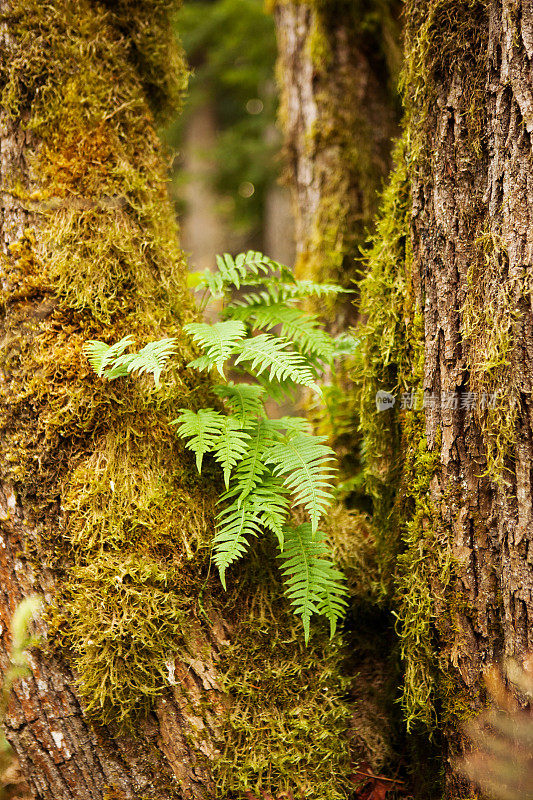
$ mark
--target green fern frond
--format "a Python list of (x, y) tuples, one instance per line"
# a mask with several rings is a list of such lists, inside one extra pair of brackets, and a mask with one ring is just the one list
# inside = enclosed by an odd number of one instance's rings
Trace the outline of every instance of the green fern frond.
[[(245, 500), (239, 506), (236, 501), (224, 508), (217, 516), (217, 528), (214, 539), (213, 560), (218, 569), (222, 585), (226, 590), (225, 572), (232, 563), (243, 556), (249, 545), (249, 538), (253, 536), (257, 537), (261, 532), (260, 520), (254, 512), (249, 501)], [(219, 502), (224, 503), (228, 498), (228, 492), (221, 497)]]
[(252, 330), (264, 329), (269, 330), (281, 325), (281, 335), (287, 339), (299, 345), (299, 349), (304, 353), (312, 353), (324, 361), (329, 362), (333, 356), (334, 348), (332, 337), (322, 330), (316, 316), (280, 303), (276, 303), (268, 306), (254, 305), (234, 309), (231, 317), (245, 321), (252, 320)]
[(240, 422), (235, 418), (231, 416), (224, 416), (222, 420), (220, 432), (213, 442), (212, 451), (216, 460), (223, 468), (224, 481), (227, 489), (229, 488), (229, 481), (232, 469), (242, 458), (247, 451), (250, 435), (247, 431), (243, 430)]
[(184, 326), (185, 332), (191, 335), (194, 341), (206, 351), (204, 356), (191, 362), (187, 365), (202, 371), (215, 365), (220, 375), (224, 378), (223, 364), (233, 352), (237, 344), (242, 341), (246, 333), (246, 327), (241, 321), (233, 320), (211, 324), (201, 323), (192, 323)]
[(283, 476), (285, 485), (292, 492), (295, 506), (303, 505), (310, 517), (313, 533), (317, 530), (319, 521), (325, 511), (331, 504), (333, 499), (332, 486), (328, 479), (333, 478), (333, 465), (334, 453), (331, 448), (323, 444), (325, 437), (317, 437), (307, 434), (298, 434), (282, 442), (275, 445), (264, 455), (265, 463), (274, 465), (273, 473), (277, 476)]
[(248, 370), (255, 375), (260, 375), (267, 370), (270, 370), (268, 377), (269, 381), (283, 381), (290, 378), (294, 383), (318, 389), (315, 383), (315, 377), (309, 366), (309, 362), (300, 354), (287, 349), (290, 343), (285, 340), (265, 333), (242, 341), (238, 347), (238, 354), (235, 360), (236, 365), (242, 362), (252, 362)]
[(343, 575), (327, 560), (328, 550), (323, 540), (316, 538), (311, 525), (306, 523), (295, 528), (285, 527), (285, 550), (277, 557), (282, 561), (281, 568), (285, 583), (285, 593), (289, 599), (295, 613), (301, 617), (304, 626), (305, 642), (309, 639), (311, 615), (316, 614), (326, 616), (330, 624), (331, 636), (335, 631), (337, 622), (343, 615), (347, 604), (345, 599), (347, 592), (343, 584)]
[(195, 274), (192, 282), (195, 288), (207, 290), (215, 298), (221, 298), (229, 287), (239, 288), (243, 285), (261, 284), (271, 271), (281, 266), (260, 252), (251, 250), (240, 254), (234, 259), (230, 254), (216, 255), (217, 272), (213, 272), (209, 270)]
[(311, 430), (311, 426), (309, 422), (306, 418), (294, 416), (285, 416), (270, 420), (271, 425), (279, 432), (288, 434), (297, 433), (310, 434)]
[(335, 284), (317, 283), (307, 280), (296, 280), (294, 284), (284, 285), (282, 292), (279, 298), (280, 301), (285, 301), (308, 298), (313, 296), (318, 298), (323, 297), (334, 297), (339, 294), (348, 293), (352, 293), (352, 291)]
[(177, 338), (164, 338), (159, 340), (151, 342), (141, 349), (138, 353), (132, 354), (125, 354), (116, 359), (114, 365), (115, 369), (126, 368), (129, 373), (137, 372), (139, 374), (149, 373), (153, 375), (156, 387), (160, 388), (160, 379), (161, 373), (170, 357), (176, 352), (177, 346)]
[(216, 395), (225, 399), (230, 407), (237, 415), (240, 420), (243, 421), (248, 418), (260, 417), (265, 415), (263, 400), (266, 391), (260, 386), (252, 384), (230, 382), (227, 384), (218, 384), (213, 387), (213, 390)]
[(361, 342), (354, 336), (348, 333), (343, 333), (332, 339), (334, 351), (334, 357), (336, 358), (345, 355), (351, 355), (356, 353)]
[(257, 292), (250, 292), (243, 295), (226, 307), (226, 311), (230, 311), (232, 318), (234, 309), (250, 306), (258, 306), (267, 307), (274, 304), (291, 303), (310, 297), (333, 297), (340, 293), (347, 293), (351, 291), (334, 284), (320, 284), (305, 280), (301, 281), (296, 280), (289, 269), (284, 268), (279, 277), (275, 276), (269, 277), (268, 281), (263, 282), (262, 290)]
[[(346, 604), (342, 576), (327, 559), (327, 547), (317, 533), (319, 521), (332, 501), (333, 451), (323, 443), (325, 439), (311, 435), (308, 420), (298, 417), (267, 418), (265, 398), (279, 402), (294, 398), (301, 385), (322, 393), (315, 381), (323, 374), (325, 364), (333, 364), (338, 356), (354, 352), (358, 342), (346, 335), (334, 339), (323, 328), (316, 316), (296, 307), (304, 297), (330, 297), (344, 291), (340, 286), (296, 280), (291, 270), (252, 249), (233, 258), (229, 253), (217, 257), (217, 269), (191, 276), (191, 284), (214, 297), (224, 298), (226, 320), (212, 324), (192, 323), (184, 327), (202, 353), (187, 365), (201, 372), (216, 368), (224, 381), (212, 387), (215, 394), (224, 401), (225, 413), (207, 407), (196, 412), (182, 408), (174, 423), (187, 448), (195, 454), (198, 471), (202, 469), (204, 455), (210, 452), (222, 468), (226, 490), (220, 499), (212, 557), (225, 589), (227, 568), (246, 553), (252, 536), (275, 534), (279, 544), (287, 595), (296, 613), (302, 617), (307, 642), (312, 614), (328, 618), (332, 634)], [(84, 349), (94, 370), (110, 380), (130, 372), (151, 373), (159, 387), (161, 371), (176, 348), (176, 339), (163, 339), (145, 346), (139, 353), (125, 353), (134, 338), (126, 337), (112, 346), (96, 341), (88, 342)], [(294, 529), (286, 526), (292, 506), (303, 506), (311, 522)], [(229, 360), (234, 374), (246, 373), (245, 383), (226, 382), (223, 369)], [(239, 299), (231, 300), (234, 289), (239, 289)]]
[(215, 442), (221, 431), (226, 417), (213, 409), (207, 408), (194, 412), (189, 409), (180, 409), (180, 414), (171, 424), (178, 424), (177, 433), (180, 438), (189, 439), (185, 446), (195, 453), (198, 472), (201, 473), (203, 457), (205, 453), (211, 452)]
[(256, 491), (257, 486), (263, 483), (266, 475), (272, 476), (272, 469), (265, 464), (262, 458), (265, 452), (281, 439), (279, 429), (276, 424), (278, 420), (261, 419), (249, 430), (250, 440), (245, 454), (235, 470), (234, 477), (241, 499), (243, 499)]
[(264, 527), (274, 533), (278, 540), (280, 551), (284, 550), (284, 532), (290, 505), (289, 493), (281, 480), (270, 474), (266, 476), (260, 484), (256, 486), (251, 497), (252, 508)]
[(188, 277), (188, 285), (195, 290), (201, 290), (208, 291), (213, 299), (220, 299), (224, 297), (224, 282), (220, 273), (214, 273), (209, 269), (199, 272), (190, 273)]
[[(134, 338), (130, 335), (123, 338), (112, 346), (96, 340), (91, 340), (85, 343), (83, 347), (83, 351), (86, 355), (91, 366), (99, 377), (104, 376), (106, 368), (114, 364), (115, 360), (134, 342)], [(127, 374), (127, 371), (122, 374)]]

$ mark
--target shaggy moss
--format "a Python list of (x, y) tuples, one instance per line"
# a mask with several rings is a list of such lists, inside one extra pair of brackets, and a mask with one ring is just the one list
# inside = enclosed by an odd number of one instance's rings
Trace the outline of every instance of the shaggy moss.
[(409, 268), (411, 256), (409, 230), (411, 200), (407, 160), (408, 154), (406, 141), (401, 139), (394, 153), (395, 167), (382, 199), (382, 204), (377, 220), (374, 242), (366, 257), (368, 269), (360, 284), (360, 309), (363, 320), (358, 329), (360, 343), (353, 377), (357, 393), (357, 408), (363, 442), (362, 453), (366, 488), (373, 501), (373, 517), (380, 563), (382, 598), (388, 593), (398, 544), (397, 520), (393, 511), (394, 490), (400, 471), (397, 455), (400, 443), (398, 419), (394, 412), (377, 412), (376, 395), (379, 390), (397, 394), (417, 386), (421, 368), (422, 341), (412, 334), (415, 320), (419, 334), (420, 310), (415, 306)]
[[(425, 434), (425, 414), (416, 407), (421, 405), (424, 367), (424, 327), (420, 299), (412, 283), (412, 257), (410, 245), (410, 142), (405, 134), (395, 150), (395, 169), (384, 193), (373, 244), (367, 255), (368, 271), (361, 283), (361, 310), (365, 318), (358, 331), (361, 342), (354, 377), (359, 395), (359, 412), (365, 459), (365, 479), (374, 504), (373, 533), (376, 540), (381, 601), (391, 605), (394, 610), (404, 672), (401, 693), (401, 701), (408, 728), (419, 722), (433, 730), (444, 698), (440, 683), (444, 667), (437, 655), (438, 620), (442, 617), (446, 622), (440, 634), (444, 640), (450, 637), (449, 622), (463, 603), (455, 585), (455, 569), (447, 533), (440, 524), (438, 511), (430, 500), (430, 484), (439, 464), (440, 454), (439, 437), (429, 451)], [(393, 410), (377, 411), (376, 394), (380, 391), (392, 392), (397, 400)]]
[[(8, 116), (23, 123), (34, 146), (29, 159), (29, 174), (12, 174), (10, 190), (29, 210), (28, 229), (1, 262), (6, 289), (2, 297), (5, 341), (0, 363), (7, 380), (2, 386), (2, 458), (8, 474), (42, 534), (45, 557), (63, 577), (52, 616), (51, 639), (67, 647), (89, 710), (99, 719), (122, 721), (147, 708), (165, 684), (163, 660), (183, 647), (187, 627), (183, 622), (195, 604), (191, 587), (202, 583), (217, 484), (200, 483), (191, 459), (168, 426), (178, 407), (205, 401), (208, 389), (182, 371), (192, 354), (181, 329), (195, 314), (184, 280), (184, 261), (178, 248), (173, 211), (166, 195), (166, 176), (143, 87), (155, 85), (158, 60), (167, 60), (163, 52), (149, 56), (152, 34), (169, 47), (170, 31), (153, 24), (169, 25), (160, 3), (106, 5), (62, 0), (49, 3), (44, 16), (38, 3), (22, 0), (10, 21), (11, 58), (0, 66), (3, 105)], [(163, 392), (156, 392), (148, 381), (118, 381), (106, 385), (92, 374), (81, 348), (88, 339), (114, 340), (131, 333), (139, 345), (166, 334), (178, 337), (179, 352)], [(162, 75), (157, 103), (181, 93), (186, 74), (177, 51), (173, 70)], [(144, 18), (153, 6), (150, 36)], [(140, 81), (138, 71), (140, 60), (148, 70)], [(127, 17), (134, 33), (126, 37)]]
[(486, 37), (486, 24), (487, 4), (485, 0), (430, 0), (426, 2), (408, 3), (405, 24), (404, 65), (402, 69), (400, 84), (406, 112), (406, 124), (411, 136), (411, 157), (414, 164), (428, 159), (432, 151), (426, 145), (433, 132), (428, 122), (437, 96), (437, 88), (454, 73), (461, 86), (469, 148), (474, 159), (482, 155), (482, 144), (486, 128), (486, 117), (483, 100), (485, 93), (487, 48)]
[(520, 396), (519, 377), (513, 363), (517, 329), (526, 311), (523, 300), (531, 291), (531, 282), (525, 268), (511, 280), (508, 273), (508, 256), (500, 237), (486, 233), (476, 241), (478, 256), (469, 268), (467, 292), (462, 311), (462, 335), (466, 345), (470, 388), (483, 400), (473, 409), (486, 446), (487, 472), (491, 479), (497, 482), (504, 480), (516, 441)]

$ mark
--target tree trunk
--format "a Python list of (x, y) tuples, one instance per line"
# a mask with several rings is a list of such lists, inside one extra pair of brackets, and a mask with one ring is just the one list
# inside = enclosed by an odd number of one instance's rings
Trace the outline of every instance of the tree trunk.
[[(359, 377), (362, 390), (362, 417), (369, 460), (368, 473), (380, 522), (383, 571), (395, 570), (390, 591), (397, 614), (404, 662), (403, 710), (413, 731), (436, 728), (443, 735), (446, 776), (444, 798), (472, 797), (476, 792), (454, 776), (450, 760), (465, 745), (460, 723), (483, 704), (483, 669), (507, 656), (519, 657), (532, 648), (533, 574), (531, 558), (533, 446), (531, 393), (533, 383), (531, 293), (533, 197), (531, 187), (533, 8), (530, 2), (466, 0), (413, 0), (406, 4), (407, 33), (403, 81), (406, 111), (404, 144), (397, 150), (396, 169), (384, 198), (368, 275), (362, 285), (362, 307), (367, 316)], [(396, 393), (396, 411), (376, 411), (375, 392), (382, 389)], [(428, 781), (435, 797), (442, 797), (434, 770)]]
[[(5, 726), (35, 795), (43, 800), (115, 798), (225, 798), (250, 790), (276, 793), (286, 790), (323, 800), (336, 800), (349, 790), (348, 732), (352, 705), (342, 666), (345, 652), (339, 639), (329, 644), (327, 632), (317, 629), (306, 649), (300, 626), (288, 612), (272, 560), (259, 550), (235, 571), (227, 597), (209, 571), (209, 549), (218, 484), (213, 473), (199, 480), (191, 457), (176, 440), (169, 423), (179, 407), (216, 403), (205, 384), (196, 385), (183, 366), (192, 356), (181, 326), (194, 317), (166, 187), (166, 173), (153, 123), (180, 100), (186, 72), (170, 36), (169, 4), (163, 0), (105, 2), (53, 0), (44, 7), (35, 0), (0, 0), (0, 44), (2, 213), (0, 223), (2, 297), (0, 364), (0, 659), (4, 667), (9, 646), (8, 623), (19, 598), (37, 590), (46, 598), (47, 614), (39, 629), (47, 646), (32, 653), (33, 676), (16, 687)], [(132, 333), (138, 345), (168, 334), (179, 338), (178, 364), (157, 394), (148, 382), (119, 380), (104, 385), (90, 370), (81, 349), (89, 338), (112, 342)], [(345, 522), (342, 535), (349, 536), (351, 521)]]
[[(397, 21), (399, 4), (389, 0), (379, 0), (369, 3), (322, 2), (318, 3), (276, 2), (274, 13), (280, 54), (278, 68), (281, 91), (280, 121), (285, 137), (286, 180), (292, 192), (296, 221), (297, 273), (308, 279), (340, 282), (349, 288), (356, 274), (356, 258), (377, 210), (378, 192), (389, 170), (391, 142), (397, 133), (398, 115), (395, 84), (399, 57)], [(336, 327), (341, 331), (353, 318), (353, 305), (346, 302), (336, 308)]]

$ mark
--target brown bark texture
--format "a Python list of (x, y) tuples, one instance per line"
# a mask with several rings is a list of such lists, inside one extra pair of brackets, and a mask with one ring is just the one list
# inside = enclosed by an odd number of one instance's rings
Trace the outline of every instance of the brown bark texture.
[[(509, 656), (519, 658), (533, 648), (533, 524), (532, 501), (533, 459), (533, 318), (532, 313), (533, 227), (532, 150), (533, 112), (533, 3), (525, 0), (460, 1), (418, 0), (407, 3), (406, 61), (404, 83), (411, 154), (413, 288), (424, 319), (424, 378), (427, 449), (438, 456), (428, 492), (434, 519), (425, 523), (415, 544), (429, 561), (433, 556), (425, 547), (428, 526), (435, 525), (439, 551), (450, 555), (452, 580), (430, 571), (428, 590), (434, 604), (435, 650), (440, 672), (440, 694), (449, 752), (456, 752), (461, 720), (483, 701), (482, 673), (487, 666)], [(471, 789), (460, 788), (450, 769), (445, 797), (471, 796)]]

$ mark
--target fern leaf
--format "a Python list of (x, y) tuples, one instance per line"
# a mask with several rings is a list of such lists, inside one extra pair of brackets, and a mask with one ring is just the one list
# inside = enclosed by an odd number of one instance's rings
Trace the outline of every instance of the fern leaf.
[(207, 290), (213, 298), (218, 299), (222, 298), (224, 295), (224, 284), (223, 277), (218, 273), (213, 273), (210, 269), (200, 272), (190, 273), (188, 277), (188, 285), (197, 290)]
[(245, 498), (256, 490), (257, 486), (262, 482), (265, 473), (271, 473), (271, 469), (263, 462), (262, 457), (266, 450), (280, 439), (272, 420), (261, 419), (250, 431), (250, 440), (245, 454), (235, 470), (234, 478), (239, 489), (241, 499)]
[(140, 374), (148, 373), (153, 375), (156, 386), (160, 387), (160, 375), (170, 357), (176, 352), (177, 346), (177, 338), (164, 338), (149, 343), (136, 354), (128, 354), (121, 356), (115, 360), (115, 368), (125, 367), (129, 373), (136, 372)]
[(268, 474), (259, 485), (255, 487), (251, 500), (254, 512), (260, 520), (263, 527), (274, 533), (278, 540), (280, 551), (284, 550), (284, 531), (289, 510), (290, 503), (287, 490), (280, 479)]
[(297, 343), (303, 353), (312, 353), (323, 361), (330, 362), (334, 352), (334, 346), (332, 337), (322, 330), (316, 316), (291, 307), (281, 303), (277, 303), (267, 306), (259, 305), (237, 308), (232, 311), (232, 318), (253, 321), (253, 330), (262, 329), (269, 330), (281, 325), (281, 335), (292, 342)]
[(260, 375), (267, 370), (270, 370), (268, 377), (269, 381), (275, 380), (280, 381), (290, 379), (295, 383), (316, 389), (315, 378), (309, 366), (309, 362), (301, 354), (288, 350), (289, 343), (283, 339), (266, 334), (261, 335), (244, 340), (238, 347), (238, 354), (235, 360), (236, 365), (242, 362), (251, 362), (249, 369), (253, 374)]
[(351, 355), (356, 353), (360, 344), (360, 340), (348, 333), (344, 333), (333, 338), (334, 357), (338, 357), (344, 355)]
[(281, 568), (284, 578), (286, 595), (289, 599), (295, 613), (302, 618), (306, 643), (308, 642), (310, 630), (310, 619), (313, 613), (326, 616), (330, 624), (331, 636), (335, 631), (337, 622), (345, 612), (347, 592), (342, 582), (344, 576), (327, 560), (328, 550), (323, 540), (316, 538), (311, 525), (306, 523), (295, 528), (285, 527), (285, 546), (283, 552), (277, 557), (282, 561)]
[(323, 444), (325, 437), (318, 437), (307, 434), (297, 434), (274, 446), (264, 456), (265, 463), (274, 465), (274, 475), (283, 476), (285, 485), (293, 493), (294, 505), (303, 505), (309, 515), (313, 532), (317, 530), (320, 519), (333, 500), (332, 487), (329, 481), (332, 476), (334, 454), (330, 447)]
[(203, 323), (192, 323), (184, 326), (184, 330), (192, 336), (193, 340), (205, 350), (205, 354), (203, 358), (189, 363), (188, 367), (194, 367), (201, 370), (206, 369), (206, 365), (215, 366), (224, 379), (223, 364), (233, 352), (237, 344), (245, 337), (246, 327), (241, 321), (229, 320), (211, 325)]
[(190, 440), (184, 445), (195, 453), (198, 472), (201, 473), (202, 463), (204, 454), (211, 451), (215, 442), (221, 431), (226, 418), (218, 412), (209, 408), (194, 412), (189, 409), (180, 409), (180, 415), (171, 423), (178, 425), (177, 433), (180, 438)]
[(224, 480), (227, 490), (229, 487), (229, 480), (233, 467), (240, 461), (247, 450), (250, 438), (250, 434), (242, 429), (241, 423), (235, 418), (231, 416), (224, 416), (222, 420), (220, 432), (214, 441), (212, 447), (212, 451), (216, 460), (220, 463), (223, 469)]
[(227, 384), (218, 384), (213, 387), (214, 393), (226, 400), (228, 404), (237, 415), (242, 422), (248, 418), (264, 416), (265, 412), (263, 402), (265, 391), (261, 386), (244, 383), (236, 383), (230, 382)]
[(240, 254), (234, 259), (230, 254), (216, 255), (217, 272), (209, 270), (199, 273), (195, 273), (191, 282), (195, 289), (205, 289), (215, 298), (222, 297), (227, 289), (232, 286), (238, 289), (243, 285), (261, 284), (272, 269), (276, 269), (279, 265), (260, 252), (251, 250)]
[(132, 344), (134, 340), (132, 336), (126, 336), (113, 345), (108, 345), (102, 342), (95, 340), (91, 340), (85, 343), (83, 347), (83, 351), (86, 355), (92, 368), (100, 378), (103, 376), (106, 368), (112, 365), (119, 356)]
[(275, 428), (275, 430), (289, 434), (294, 433), (298, 433), (309, 434), (311, 430), (311, 426), (309, 422), (306, 418), (294, 416), (285, 416), (270, 420), (271, 425)]
[(307, 298), (313, 296), (318, 298), (323, 297), (334, 297), (341, 293), (352, 293), (352, 290), (346, 289), (339, 285), (335, 284), (317, 283), (307, 280), (297, 280), (292, 284), (284, 285), (279, 300), (284, 301)]
[[(245, 501), (239, 505), (235, 501), (220, 512), (217, 517), (217, 529), (214, 540), (213, 560), (218, 569), (222, 585), (226, 590), (225, 572), (232, 563), (242, 557), (247, 550), (250, 536), (258, 536), (261, 532), (260, 521), (254, 512), (249, 501)], [(221, 497), (219, 502), (224, 503), (228, 498), (228, 492)]]
[(286, 304), (310, 297), (333, 297), (340, 293), (350, 293), (350, 291), (334, 284), (323, 284), (305, 280), (300, 281), (295, 280), (291, 272), (286, 268), (282, 268), (279, 278), (275, 276), (269, 277), (268, 281), (265, 281), (261, 291), (246, 293), (226, 307), (233, 314), (233, 309), (255, 305), (264, 307), (282, 303)]

